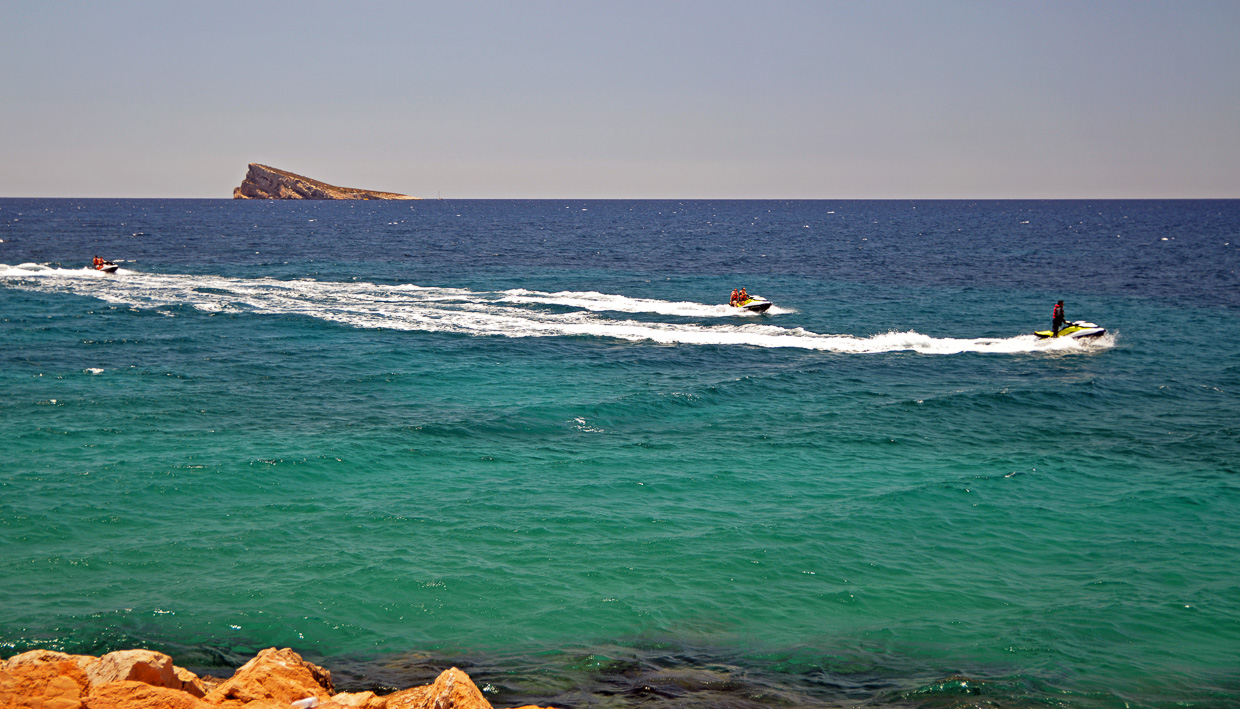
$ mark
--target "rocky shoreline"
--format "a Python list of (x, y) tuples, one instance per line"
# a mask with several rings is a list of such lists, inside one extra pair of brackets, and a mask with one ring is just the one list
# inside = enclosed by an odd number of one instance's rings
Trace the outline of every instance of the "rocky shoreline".
[[(141, 649), (117, 651), (102, 656), (74, 655), (48, 650), (31, 650), (0, 662), (0, 709), (285, 709), (292, 707), (299, 709), (493, 709), (467, 674), (454, 667), (442, 672), (432, 684), (408, 688), (380, 696), (371, 691), (336, 693), (330, 671), (306, 661), (292, 649), (267, 648), (226, 678), (199, 675), (174, 665), (171, 657), (162, 653)], [(530, 705), (519, 709), (539, 709)]]

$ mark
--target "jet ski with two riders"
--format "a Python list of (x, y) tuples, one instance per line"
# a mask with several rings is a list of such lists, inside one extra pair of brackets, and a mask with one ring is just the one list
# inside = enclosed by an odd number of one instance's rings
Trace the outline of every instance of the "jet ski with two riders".
[(763, 313), (771, 307), (772, 303), (767, 299), (757, 295), (749, 295), (743, 286), (739, 291), (734, 289), (731, 296), (729, 304), (730, 306), (757, 313)]

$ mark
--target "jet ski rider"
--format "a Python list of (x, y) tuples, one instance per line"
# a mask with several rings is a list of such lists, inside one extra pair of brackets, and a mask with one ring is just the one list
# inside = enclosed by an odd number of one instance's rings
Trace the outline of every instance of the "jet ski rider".
[(737, 289), (733, 289), (730, 299), (730, 306), (736, 306), (741, 299), (739, 293)]
[(1065, 323), (1064, 306), (1063, 300), (1059, 300), (1053, 309), (1053, 317), (1052, 328), (1053, 336), (1058, 336), (1058, 333)]
[(96, 255), (93, 259), (93, 266), (95, 270), (99, 270), (104, 265), (104, 260)]

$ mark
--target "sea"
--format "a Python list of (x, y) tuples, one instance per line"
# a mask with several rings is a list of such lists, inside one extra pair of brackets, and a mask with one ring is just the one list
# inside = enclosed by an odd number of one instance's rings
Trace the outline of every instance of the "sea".
[[(265, 646), (290, 647), (332, 671), (339, 689), (385, 691), (427, 682), (451, 665), (467, 671), (494, 706), (619, 707), (1240, 707), (1240, 201), (888, 201), (458, 200), (321, 202), (134, 199), (1, 199), (0, 204), (0, 657), (39, 647), (92, 655), (136, 646), (166, 652), (188, 669), (223, 677)], [(1039, 340), (1061, 298), (1068, 317), (1106, 328), (1100, 338)], [(729, 293), (740, 286), (775, 303), (762, 315), (728, 307)], [(121, 265), (113, 276), (88, 269), (94, 255)]]

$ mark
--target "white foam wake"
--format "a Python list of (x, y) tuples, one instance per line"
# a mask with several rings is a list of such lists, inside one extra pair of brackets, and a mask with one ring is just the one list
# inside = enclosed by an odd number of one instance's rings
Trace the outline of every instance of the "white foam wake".
[[(867, 337), (825, 334), (755, 322), (729, 306), (639, 298), (594, 292), (487, 291), (353, 282), (231, 278), (205, 275), (153, 274), (120, 269), (114, 276), (87, 269), (55, 269), (34, 264), (0, 265), (0, 286), (49, 293), (70, 293), (137, 308), (188, 306), (201, 310), (300, 315), (357, 327), (515, 337), (573, 336), (606, 337), (663, 344), (744, 345), (769, 348), (788, 347), (827, 351), (865, 353), (912, 351), (927, 354), (974, 352), (1010, 353), (1107, 347), (1114, 343), (1108, 336), (1088, 343), (1069, 339), (1041, 341), (1031, 334), (1002, 339), (935, 338), (912, 331), (883, 333)], [(638, 321), (613, 317), (607, 313), (648, 314), (697, 318), (727, 318), (719, 324)], [(558, 306), (559, 312), (534, 306)]]
[[(505, 291), (501, 302), (556, 305), (578, 308), (594, 312), (652, 313), (657, 314), (698, 318), (712, 318), (757, 317), (761, 314), (723, 304), (706, 304), (684, 301), (665, 301), (652, 299), (632, 298), (626, 296), (593, 292), (577, 292), (565, 291), (553, 293), (545, 293), (516, 289)], [(797, 311), (774, 305), (764, 313), (768, 315), (790, 314)]]

